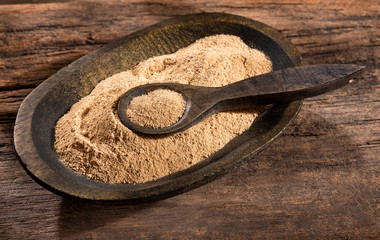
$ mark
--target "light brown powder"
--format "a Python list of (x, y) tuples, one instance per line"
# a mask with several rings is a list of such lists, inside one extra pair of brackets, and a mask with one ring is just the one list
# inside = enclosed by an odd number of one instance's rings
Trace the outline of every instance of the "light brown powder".
[(131, 121), (139, 125), (152, 128), (161, 128), (170, 126), (176, 123), (182, 116), (185, 110), (186, 104), (184, 99), (181, 94), (172, 90), (166, 89), (157, 89), (146, 94), (133, 98), (130, 103), (127, 109), (127, 114)]
[(138, 64), (134, 69), (116, 74), (100, 82), (89, 95), (83, 98), (72, 106), (69, 112), (58, 121), (55, 131), (55, 148), (58, 155), (65, 165), (90, 178), (111, 183), (140, 183), (150, 181), (187, 168), (206, 158), (223, 147), (231, 140), (249, 128), (258, 113), (257, 108), (248, 109), (243, 111), (223, 112), (213, 115), (194, 126), (184, 131), (163, 137), (145, 137), (135, 134), (120, 122), (115, 107), (120, 96), (131, 88), (144, 84), (162, 82), (173, 82), (213, 87), (222, 86), (250, 77), (272, 71), (272, 64), (264, 54), (245, 45), (237, 36), (217, 35), (201, 39), (189, 46), (169, 55), (154, 57)]

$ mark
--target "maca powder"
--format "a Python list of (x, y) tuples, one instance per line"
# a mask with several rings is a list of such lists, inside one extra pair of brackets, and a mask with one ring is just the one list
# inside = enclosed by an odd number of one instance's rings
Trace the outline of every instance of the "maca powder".
[(156, 89), (156, 90), (149, 92), (146, 94), (138, 96), (132, 99), (127, 109), (127, 115), (132, 122), (138, 125), (150, 128), (161, 128), (168, 127), (176, 123), (183, 115), (185, 111), (186, 107), (186, 102), (181, 94), (172, 90), (166, 89)]
[(123, 125), (119, 120), (116, 109), (116, 104), (120, 96), (131, 88), (148, 83), (171, 82), (214, 87), (223, 86), (243, 79), (272, 71), (272, 65), (269, 59), (261, 52), (248, 46), (238, 37), (227, 35), (216, 35), (201, 39), (190, 45), (172, 54), (154, 57), (140, 63), (131, 70), (116, 74), (100, 82), (88, 96), (84, 97), (72, 106), (70, 110), (58, 121), (55, 130), (55, 149), (62, 162), (68, 167), (90, 178), (110, 183), (141, 183), (154, 180), (189, 167), (201, 161), (220, 149), (231, 140), (249, 128), (261, 108), (252, 106), (252, 108), (239, 111), (220, 112), (206, 119), (194, 126), (184, 131), (162, 137), (146, 137), (136, 134)]

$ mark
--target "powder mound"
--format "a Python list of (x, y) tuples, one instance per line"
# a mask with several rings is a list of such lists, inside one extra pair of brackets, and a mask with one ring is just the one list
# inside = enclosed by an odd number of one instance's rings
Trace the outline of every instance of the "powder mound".
[(131, 121), (139, 125), (152, 128), (159, 128), (168, 127), (176, 123), (182, 116), (185, 110), (186, 103), (181, 94), (177, 92), (167, 89), (157, 89), (146, 94), (133, 98), (130, 103), (127, 109), (127, 114)]
[(89, 178), (110, 183), (141, 183), (151, 181), (187, 168), (201, 161), (220, 149), (237, 136), (249, 128), (261, 109), (256, 107), (239, 111), (220, 112), (185, 130), (168, 136), (148, 137), (136, 134), (122, 124), (116, 110), (117, 101), (125, 92), (139, 85), (151, 83), (168, 82), (215, 87), (223, 86), (243, 79), (272, 71), (272, 65), (269, 59), (261, 52), (248, 46), (239, 37), (227, 35), (216, 35), (201, 39), (190, 45), (172, 54), (154, 57), (140, 63), (131, 70), (118, 73), (98, 83), (91, 93), (78, 101), (71, 108), (57, 123), (55, 130), (55, 150), (62, 162), (68, 167)]

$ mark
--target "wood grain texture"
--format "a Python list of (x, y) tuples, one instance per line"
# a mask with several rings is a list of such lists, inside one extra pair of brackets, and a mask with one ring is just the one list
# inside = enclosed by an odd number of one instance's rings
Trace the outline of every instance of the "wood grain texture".
[[(379, 67), (380, 47), (380, 5), (378, 1), (320, 1), (316, 0), (300, 1), (214, 1), (135, 1), (93, 2), (77, 2), (7, 5), (0, 5), (0, 222), (0, 239), (118, 239), (122, 238), (139, 239), (192, 239), (196, 238), (217, 239), (380, 239), (380, 159), (380, 71)], [(12, 130), (17, 110), (23, 98), (41, 82), (61, 68), (94, 49), (137, 30), (172, 16), (192, 13), (201, 12), (227, 12), (259, 20), (278, 29), (295, 44), (303, 56), (306, 64), (339, 63), (352, 63), (365, 65), (367, 70), (363, 78), (352, 86), (305, 101), (300, 114), (286, 132), (270, 147), (242, 167), (218, 180), (187, 193), (158, 202), (134, 206), (97, 204), (62, 198), (42, 188), (29, 177), (19, 163), (12, 146)]]

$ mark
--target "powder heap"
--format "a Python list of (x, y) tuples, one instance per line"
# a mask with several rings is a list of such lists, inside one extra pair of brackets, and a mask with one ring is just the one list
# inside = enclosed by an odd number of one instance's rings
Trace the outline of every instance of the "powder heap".
[(170, 126), (176, 123), (182, 116), (185, 110), (186, 104), (184, 99), (181, 94), (172, 90), (166, 89), (157, 89), (146, 94), (133, 98), (129, 104), (127, 110), (127, 114), (130, 120), (134, 123), (143, 126), (153, 128), (161, 128)]
[(163, 137), (146, 137), (136, 134), (123, 125), (120, 121), (116, 110), (116, 103), (121, 95), (132, 88), (143, 84), (165, 82), (172, 82), (214, 87), (223, 86), (250, 77), (272, 71), (272, 65), (269, 59), (261, 52), (248, 46), (239, 37), (226, 35), (216, 35), (201, 39), (185, 48), (179, 50), (173, 54), (154, 57), (138, 64), (135, 68), (114, 75), (98, 83), (91, 93), (73, 105), (69, 111), (57, 123), (55, 130), (55, 149), (62, 162), (70, 168), (90, 178), (110, 183), (140, 183), (154, 180), (189, 167), (208, 157), (223, 147), (231, 140), (249, 128), (253, 121), (258, 116), (259, 107), (238, 111), (220, 112), (181, 132)]

